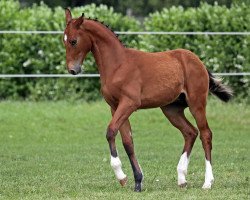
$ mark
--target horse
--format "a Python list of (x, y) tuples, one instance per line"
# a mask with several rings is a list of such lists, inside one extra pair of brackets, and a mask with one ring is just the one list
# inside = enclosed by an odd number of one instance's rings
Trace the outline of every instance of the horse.
[[(188, 50), (180, 49), (151, 53), (125, 47), (112, 30), (96, 19), (86, 18), (83, 13), (79, 18), (72, 18), (71, 11), (66, 7), (65, 12), (66, 27), (63, 40), (66, 51), (66, 63), (69, 74), (76, 75), (81, 73), (81, 66), (87, 54), (91, 51), (97, 64), (98, 70), (100, 74), (101, 92), (105, 100), (111, 109), (112, 119), (107, 127), (106, 138), (108, 142), (111, 156), (110, 163), (119, 182), (123, 187), (127, 182), (127, 176), (122, 169), (122, 164), (117, 152), (115, 141), (116, 136), (119, 130), (121, 136), (123, 145), (128, 156), (133, 171), (135, 184), (134, 191), (139, 192), (142, 190), (143, 172), (136, 158), (133, 141), (131, 127), (129, 120), (130, 115), (139, 109), (154, 108), (161, 108), (163, 113), (173, 126), (180, 130), (184, 138), (184, 147), (179, 161), (177, 166), (178, 184), (181, 188), (187, 186), (186, 176), (192, 148), (199, 132), (205, 154), (205, 179), (202, 189), (210, 189), (214, 180), (211, 162), (212, 138), (212, 132), (208, 124), (206, 117), (206, 104), (209, 91), (223, 101), (228, 102), (233, 95), (232, 90), (227, 86), (222, 84), (221, 80), (213, 76), (206, 68), (201, 60), (195, 54)], [(184, 109), (188, 107), (196, 122), (198, 129), (191, 124), (184, 115)]]

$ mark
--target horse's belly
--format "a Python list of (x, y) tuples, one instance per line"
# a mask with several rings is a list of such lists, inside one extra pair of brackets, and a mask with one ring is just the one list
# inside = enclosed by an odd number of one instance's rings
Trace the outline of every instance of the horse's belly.
[(141, 108), (147, 108), (158, 107), (166, 105), (174, 101), (180, 94), (184, 89), (184, 74), (182, 69), (181, 64), (178, 60), (168, 56), (166, 53), (159, 53), (157, 58), (150, 62), (149, 62), (141, 67), (142, 88), (141, 93)]
[(141, 101), (141, 107), (139, 108), (151, 108), (160, 107), (169, 104), (175, 100), (180, 94), (183, 90), (183, 86), (181, 82), (171, 85), (164, 84), (160, 86), (152, 86), (148, 88), (144, 88), (143, 92), (142, 90)]

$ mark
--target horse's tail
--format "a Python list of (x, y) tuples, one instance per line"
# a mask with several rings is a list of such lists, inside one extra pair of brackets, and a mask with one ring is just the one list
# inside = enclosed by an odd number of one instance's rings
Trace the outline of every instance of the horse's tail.
[(216, 96), (220, 99), (225, 102), (228, 102), (233, 96), (233, 90), (228, 86), (222, 84), (222, 79), (218, 78), (217, 78), (214, 76), (207, 70), (208, 71), (209, 79), (209, 89), (212, 94)]

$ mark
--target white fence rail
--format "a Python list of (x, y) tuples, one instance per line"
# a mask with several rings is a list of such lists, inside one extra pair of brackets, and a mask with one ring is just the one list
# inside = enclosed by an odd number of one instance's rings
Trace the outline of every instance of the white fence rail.
[[(157, 32), (149, 31), (115, 31), (116, 34), (123, 35), (250, 35), (250, 32), (208, 32), (171, 32), (161, 31)], [(63, 34), (63, 31), (25, 31), (7, 30), (0, 30), (0, 34)]]
[[(145, 31), (140, 31), (134, 32), (136, 31), (115, 31), (116, 34), (121, 35), (232, 35), (245, 36), (249, 36), (250, 32), (171, 32), (161, 31), (157, 32)], [(83, 77), (87, 78), (96, 77), (100, 77), (100, 75), (98, 74), (80, 74), (75, 76), (68, 74), (0, 74), (0, 78), (72, 78), (72, 77), (76, 78)], [(0, 34), (63, 34), (63, 31), (26, 31), (6, 30), (0, 30)], [(250, 72), (243, 72), (239, 73), (213, 73), (214, 75), (223, 76), (249, 76)]]
[[(63, 74), (0, 74), (0, 78), (81, 78), (79, 77), (89, 78), (100, 77), (100, 74), (81, 74), (77, 75)], [(213, 75), (218, 76), (249, 76), (250, 74), (250, 72), (245, 72), (243, 73), (213, 73)]]

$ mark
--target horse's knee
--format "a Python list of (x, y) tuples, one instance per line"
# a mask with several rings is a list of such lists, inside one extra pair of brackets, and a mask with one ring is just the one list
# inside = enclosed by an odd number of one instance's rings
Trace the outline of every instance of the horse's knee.
[(192, 127), (187, 128), (189, 129), (183, 130), (183, 133), (185, 140), (191, 140), (189, 139), (193, 140), (196, 140), (197, 137), (199, 132), (198, 133), (198, 129), (194, 127), (190, 128)]
[(199, 131), (195, 128), (192, 132), (191, 134), (193, 138), (196, 138), (198, 135)]
[(207, 129), (201, 132), (200, 134), (200, 138), (205, 148), (209, 147), (207, 148), (212, 149), (212, 133), (208, 127)]
[(108, 130), (106, 134), (106, 138), (109, 143), (111, 140), (113, 140), (114, 136), (113, 132), (109, 130)]
[(192, 138), (195, 139), (197, 138), (199, 132), (197, 128), (193, 127), (193, 129), (191, 135)]
[(208, 140), (208, 141), (212, 140), (212, 134), (211, 130), (207, 127), (203, 129), (200, 134), (200, 139), (203, 140)]
[(108, 127), (107, 131), (106, 136), (107, 141), (110, 142), (114, 140), (115, 139), (116, 133), (117, 131), (115, 129)]

